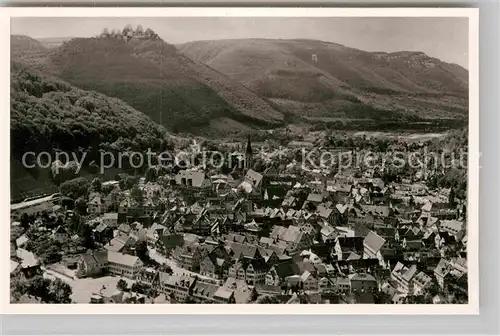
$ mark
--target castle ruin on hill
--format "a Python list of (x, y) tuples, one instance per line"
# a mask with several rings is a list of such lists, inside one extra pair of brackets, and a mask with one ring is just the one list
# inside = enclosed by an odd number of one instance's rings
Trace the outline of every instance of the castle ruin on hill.
[(135, 30), (131, 25), (127, 25), (122, 31), (114, 29), (110, 32), (107, 28), (104, 29), (100, 36), (104, 38), (119, 38), (124, 40), (127, 42), (133, 39), (154, 40), (159, 40), (160, 38), (158, 34), (156, 34), (153, 30), (149, 28), (145, 29), (139, 24)]

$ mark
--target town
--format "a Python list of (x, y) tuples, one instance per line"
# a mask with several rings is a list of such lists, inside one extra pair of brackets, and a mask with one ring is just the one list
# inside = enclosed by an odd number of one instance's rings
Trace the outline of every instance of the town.
[(439, 183), (448, 172), (440, 169), (402, 169), (394, 172), (362, 165), (338, 169), (323, 165), (307, 168), (300, 154), (305, 149), (318, 149), (361, 154), (369, 143), (373, 151), (388, 157), (396, 150), (422, 151), (423, 143), (406, 143), (396, 140), (382, 142), (368, 139), (352, 140), (329, 139), (328, 144), (294, 140), (283, 147), (254, 142), (249, 137), (240, 143), (224, 146), (227, 155), (238, 158), (238, 163), (232, 167), (215, 168), (202, 164), (187, 168), (163, 169), (149, 168), (139, 174), (119, 173), (115, 180), (87, 179), (79, 177), (62, 182), (59, 193), (33, 198), (11, 205), (11, 303), (128, 303), (159, 304), (195, 303), (216, 304), (439, 304), (468, 302), (466, 197), (457, 182)]

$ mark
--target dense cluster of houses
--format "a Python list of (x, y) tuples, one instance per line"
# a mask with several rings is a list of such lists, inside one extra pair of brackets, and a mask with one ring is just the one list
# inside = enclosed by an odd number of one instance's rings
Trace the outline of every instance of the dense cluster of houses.
[[(77, 276), (86, 277), (109, 273), (152, 286), (170, 302), (243, 303), (260, 302), (266, 297), (287, 297), (281, 301), (287, 303), (291, 294), (306, 295), (308, 303), (408, 303), (415, 297), (429, 295), (433, 303), (448, 303), (456, 299), (454, 293), (467, 293), (466, 210), (462, 201), (449, 202), (449, 190), (430, 191), (420, 182), (387, 183), (365, 172), (357, 179), (353, 171), (343, 171), (330, 178), (319, 173), (296, 175), (271, 168), (260, 173), (251, 169), (252, 151), (247, 144), (246, 163), (242, 177), (220, 174), (209, 176), (202, 169), (182, 170), (160, 182), (139, 182), (143, 197), (141, 203), (134, 200), (128, 191), (121, 191), (118, 207), (114, 208), (108, 201), (108, 195), (93, 192), (89, 197), (87, 211), (93, 215), (93, 236), (101, 249), (86, 252), (79, 257)], [(171, 272), (144, 265), (135, 251), (139, 243), (145, 243), (148, 249), (175, 263), (179, 267)], [(16, 215), (22, 207), (15, 207)]]

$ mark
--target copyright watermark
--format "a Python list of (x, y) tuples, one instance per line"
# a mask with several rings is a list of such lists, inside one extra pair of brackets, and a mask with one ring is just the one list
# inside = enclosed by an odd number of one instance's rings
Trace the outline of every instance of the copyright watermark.
[[(357, 151), (323, 150), (316, 148), (299, 148), (289, 149), (281, 147), (276, 150), (261, 150), (256, 157), (262, 158), (267, 156), (272, 161), (291, 163), (304, 171), (327, 170), (343, 170), (352, 168), (379, 169), (401, 169), (405, 168), (435, 170), (454, 168), (467, 169), (469, 156), (466, 149), (462, 149), (452, 152), (433, 152), (426, 148), (416, 151), (403, 151), (375, 152), (364, 150)], [(181, 169), (200, 168), (206, 169), (211, 168), (219, 169), (225, 166), (233, 168), (241, 168), (246, 167), (247, 159), (245, 153), (237, 152), (226, 153), (214, 150), (208, 150), (204, 148), (192, 148), (187, 150), (175, 151), (155, 152), (150, 149), (144, 152), (136, 152), (132, 151), (120, 152), (100, 151), (97, 158), (94, 156), (92, 162), (97, 165), (100, 174), (104, 174), (107, 169), (128, 167), (136, 169), (142, 169), (150, 167), (177, 167)], [(56, 172), (62, 168), (67, 168), (69, 163), (74, 163), (73, 168), (76, 174), (85, 166), (90, 164), (90, 155), (86, 152), (57, 152), (52, 154), (48, 152), (25, 152), (22, 157), (21, 162), (25, 168), (50, 168)]]

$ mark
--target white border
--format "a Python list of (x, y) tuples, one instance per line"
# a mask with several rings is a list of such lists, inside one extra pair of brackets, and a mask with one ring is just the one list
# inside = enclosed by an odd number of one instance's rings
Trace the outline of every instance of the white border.
[[(341, 315), (360, 314), (380, 315), (385, 314), (398, 315), (413, 314), (424, 315), (433, 314), (474, 315), (479, 314), (479, 257), (478, 253), (479, 225), (479, 59), (479, 11), (475, 8), (228, 8), (75, 8), (0, 8), (0, 22), (2, 30), (0, 36), (1, 55), (0, 70), (0, 97), (4, 113), (0, 114), (0, 133), (3, 138), (0, 144), (3, 153), (10, 152), (9, 120), (10, 100), (10, 17), (220, 17), (224, 16), (233, 17), (469, 17), (469, 163), (468, 190), (469, 194), (468, 215), (468, 263), (469, 303), (464, 305), (366, 305), (362, 304), (350, 305), (259, 305), (255, 304), (241, 305), (206, 305), (202, 304), (154, 305), (101, 305), (79, 304), (68, 305), (10, 304), (9, 280), (7, 276), (0, 276), (2, 306), (2, 313), (9, 314), (245, 314), (289, 314), (312, 315), (337, 314)], [(10, 173), (9, 164), (5, 163), (0, 168), (3, 184), (0, 193), (0, 210), (3, 220), (1, 224), (2, 239), (5, 243), (10, 235), (10, 193), (9, 189)], [(10, 245), (3, 243), (2, 250), (1, 274), (9, 274)]]

